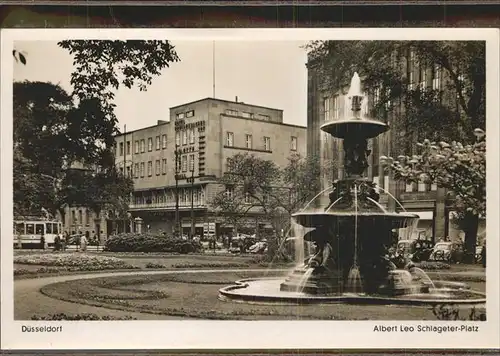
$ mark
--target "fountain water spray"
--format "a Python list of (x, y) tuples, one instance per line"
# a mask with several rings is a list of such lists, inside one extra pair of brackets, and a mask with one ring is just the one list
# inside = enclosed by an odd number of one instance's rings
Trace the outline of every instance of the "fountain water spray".
[(314, 201), (323, 194), (328, 191), (331, 191), (335, 189), (335, 187), (329, 187), (324, 189), (312, 198), (304, 207), (301, 211), (305, 211), (313, 201)]
[(354, 225), (354, 248), (353, 265), (349, 271), (348, 280), (348, 288), (350, 292), (357, 293), (362, 293), (362, 282), (358, 264), (358, 233), (357, 229), (358, 223), (357, 218), (358, 220), (358, 199), (357, 186), (355, 183), (354, 188), (354, 204), (355, 208)]
[[(345, 178), (337, 181), (314, 197), (303, 209), (293, 215), (294, 222), (308, 230), (302, 239), (316, 245), (315, 254), (308, 259), (303, 268), (296, 268), (285, 278), (252, 279), (223, 288), (219, 292), (221, 299), (247, 300), (251, 302), (262, 301), (309, 303), (327, 302), (360, 303), (376, 303), (431, 306), (446, 303), (465, 305), (485, 304), (485, 294), (469, 290), (463, 283), (441, 281), (433, 283), (424, 271), (410, 264), (403, 269), (398, 269), (388, 256), (388, 249), (394, 242), (394, 234), (406, 232), (409, 238), (418, 221), (418, 215), (406, 212), (401, 203), (391, 194), (368, 179), (365, 174), (368, 167), (368, 158), (371, 152), (368, 148), (368, 140), (375, 138), (389, 129), (388, 124), (364, 117), (362, 109), (364, 96), (361, 92), (361, 80), (356, 72), (352, 79), (348, 95), (352, 105), (350, 117), (323, 123), (321, 130), (343, 141)], [(389, 212), (379, 203), (380, 191), (384, 191), (399, 204), (404, 212)], [(314, 200), (328, 190), (329, 202), (322, 211), (305, 211)], [(302, 250), (297, 256), (303, 258)]]
[(395, 201), (397, 205), (399, 205), (403, 212), (406, 212), (406, 210), (399, 200), (395, 199), (397, 198), (387, 190), (382, 187), (378, 186), (376, 188), (381, 190)]

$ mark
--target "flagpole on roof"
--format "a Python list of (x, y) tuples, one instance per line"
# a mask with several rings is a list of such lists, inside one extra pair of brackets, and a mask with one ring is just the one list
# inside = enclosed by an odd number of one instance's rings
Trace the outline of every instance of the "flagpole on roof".
[(215, 41), (213, 41), (212, 50), (212, 65), (213, 69), (212, 73), (213, 79), (212, 77), (213, 83), (213, 91), (212, 95), (215, 100), (216, 95), (215, 97), (215, 90), (216, 86), (215, 75)]

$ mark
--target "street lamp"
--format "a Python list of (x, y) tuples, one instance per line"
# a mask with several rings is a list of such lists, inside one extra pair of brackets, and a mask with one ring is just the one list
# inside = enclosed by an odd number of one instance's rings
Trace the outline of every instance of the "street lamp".
[(191, 174), (191, 238), (193, 238), (195, 233), (195, 226), (194, 207), (194, 164), (191, 168), (190, 166)]
[(175, 223), (174, 234), (177, 238), (179, 235), (180, 230), (179, 226), (180, 222), (179, 217), (179, 193), (178, 189), (179, 171), (180, 160), (179, 153), (179, 146), (180, 145), (176, 144), (174, 153), (175, 155), (175, 201), (176, 199), (175, 208)]

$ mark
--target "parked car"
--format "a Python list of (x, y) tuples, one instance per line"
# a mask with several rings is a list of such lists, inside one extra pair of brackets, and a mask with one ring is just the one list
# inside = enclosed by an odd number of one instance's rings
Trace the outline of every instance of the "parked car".
[(267, 248), (267, 242), (265, 241), (260, 241), (256, 243), (249, 247), (249, 249), (248, 249), (251, 254), (260, 254), (266, 252)]
[[(251, 246), (255, 245), (259, 241), (256, 236), (257, 235), (255, 235), (238, 234), (237, 236), (233, 236), (232, 239), (232, 245), (230, 249), (230, 251), (237, 251), (241, 253), (245, 253), (249, 250)], [(265, 239), (260, 240), (260, 241), (264, 241)]]
[(456, 242), (452, 242), (446, 241), (448, 242), (438, 242), (434, 247), (430, 255), (429, 260), (434, 261), (441, 261), (451, 263), (458, 263), (462, 261), (464, 254), (463, 244)]
[(397, 250), (403, 255), (405, 259), (408, 259), (414, 262), (419, 262), (428, 260), (433, 250), (432, 242), (427, 240), (415, 239), (417, 240), (400, 240), (397, 245)]

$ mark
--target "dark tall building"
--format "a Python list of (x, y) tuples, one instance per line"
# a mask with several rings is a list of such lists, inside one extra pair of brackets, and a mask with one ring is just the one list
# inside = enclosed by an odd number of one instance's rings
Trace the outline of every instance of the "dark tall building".
[[(395, 102), (386, 102), (385, 115), (373, 118), (387, 122), (392, 129), (370, 142), (370, 167), (367, 172), (368, 178), (377, 183), (380, 188), (381, 200), (389, 209), (413, 212), (421, 216), (414, 238), (420, 235), (437, 239), (448, 236), (453, 239), (463, 239), (464, 233), (451, 222), (453, 212), (445, 190), (434, 185), (420, 184), (407, 184), (392, 179), (378, 162), (381, 156), (396, 157), (401, 154), (416, 154), (416, 144), (420, 138), (415, 130), (406, 128), (405, 115), (406, 108), (403, 99)], [(320, 156), (322, 164), (334, 163), (332, 169), (319, 178), (324, 189), (328, 188), (334, 180), (342, 178), (344, 174), (342, 167), (343, 154), (341, 141), (321, 131), (320, 127), (324, 122), (346, 118), (349, 114), (347, 92), (348, 88), (325, 89), (320, 72), (316, 70), (313, 61), (307, 64), (308, 72), (307, 153)], [(412, 50), (405, 53), (393, 53), (390, 58), (394, 66), (407, 80), (409, 89), (415, 89), (418, 85), (421, 90), (441, 90), (440, 100), (458, 111), (460, 110), (457, 104), (457, 93), (448, 88), (447, 84), (450, 80), (442, 69), (434, 63), (420, 64)], [(374, 117), (373, 108), (382, 96), (383, 87), (362, 88), (365, 94), (362, 109), (364, 115)], [(485, 221), (481, 221), (478, 234), (484, 234), (486, 226)], [(394, 196), (396, 200), (389, 197)]]

